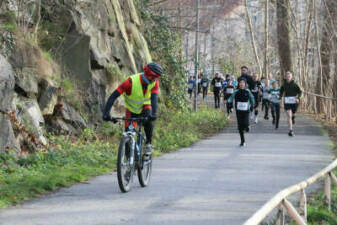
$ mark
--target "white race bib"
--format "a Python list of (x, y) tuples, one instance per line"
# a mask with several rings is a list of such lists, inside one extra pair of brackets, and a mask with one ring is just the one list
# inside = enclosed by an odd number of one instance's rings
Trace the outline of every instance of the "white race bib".
[(244, 111), (248, 111), (249, 107), (249, 103), (247, 102), (237, 102), (237, 110)]
[(190, 83), (188, 86), (189, 89), (193, 89), (193, 85), (194, 87), (193, 83)]
[(226, 94), (232, 94), (234, 91), (234, 89), (232, 88), (227, 88), (226, 90)]
[(215, 87), (222, 87), (222, 86), (221, 82), (216, 82), (215, 85)]
[(270, 98), (271, 102), (275, 103), (279, 103), (279, 92), (277, 91), (275, 91), (271, 93), (271, 97)]
[(296, 104), (296, 97), (285, 97), (285, 104)]
[(269, 99), (270, 98), (270, 94), (267, 92), (263, 92), (263, 99)]
[(205, 82), (201, 85), (203, 85), (203, 87), (207, 87), (208, 85), (209, 84)]

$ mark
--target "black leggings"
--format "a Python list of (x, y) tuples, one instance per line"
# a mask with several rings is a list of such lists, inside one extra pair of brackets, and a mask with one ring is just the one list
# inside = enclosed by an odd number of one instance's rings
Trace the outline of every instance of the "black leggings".
[(203, 95), (203, 99), (207, 96), (208, 88), (209, 87), (202, 87)]
[(220, 92), (214, 92), (215, 107), (215, 108), (219, 108), (220, 106)]
[(264, 116), (265, 118), (268, 117), (270, 103), (268, 99), (263, 99), (262, 102), (262, 111), (264, 107), (265, 109), (265, 115)]
[[(280, 104), (272, 104), (271, 102), (271, 112), (273, 119), (274, 121), (275, 119), (275, 125), (277, 129), (279, 125), (280, 113)], [(275, 116), (276, 113), (276, 118)]]
[(228, 101), (226, 105), (227, 111), (227, 113), (230, 114), (231, 112), (232, 107), (233, 109), (233, 103), (228, 103)]
[(240, 135), (241, 143), (243, 143), (245, 142), (244, 131), (247, 130), (248, 130), (249, 124), (249, 111), (236, 111), (237, 120), (239, 133)]

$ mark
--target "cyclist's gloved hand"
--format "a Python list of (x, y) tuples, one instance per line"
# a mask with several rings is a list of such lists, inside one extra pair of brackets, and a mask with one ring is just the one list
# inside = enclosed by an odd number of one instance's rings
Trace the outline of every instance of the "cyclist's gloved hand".
[(103, 120), (106, 121), (111, 121), (111, 117), (110, 114), (104, 114), (103, 116)]
[(110, 114), (106, 114), (103, 116), (103, 120), (106, 121), (110, 121), (114, 123), (117, 123), (119, 121), (117, 120), (113, 118), (112, 118)]
[(148, 117), (149, 121), (155, 121), (157, 118), (157, 116), (155, 115), (151, 115)]

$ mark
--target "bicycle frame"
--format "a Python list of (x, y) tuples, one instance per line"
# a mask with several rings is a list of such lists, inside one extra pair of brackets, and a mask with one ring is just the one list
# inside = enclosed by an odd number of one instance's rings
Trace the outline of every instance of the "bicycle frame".
[[(131, 138), (132, 142), (132, 146), (131, 150), (134, 151), (136, 150), (136, 154), (131, 154), (131, 156), (133, 156), (135, 155), (135, 159), (132, 157), (130, 159), (130, 164), (133, 164), (135, 160), (138, 167), (142, 168), (142, 159), (141, 154), (143, 139), (145, 142), (145, 138), (141, 131), (142, 127), (142, 125), (140, 121), (138, 124), (139, 127), (138, 130), (134, 127), (132, 123), (128, 126), (127, 131), (123, 132), (123, 136), (128, 136)], [(135, 140), (135, 135), (137, 135), (137, 140)]]

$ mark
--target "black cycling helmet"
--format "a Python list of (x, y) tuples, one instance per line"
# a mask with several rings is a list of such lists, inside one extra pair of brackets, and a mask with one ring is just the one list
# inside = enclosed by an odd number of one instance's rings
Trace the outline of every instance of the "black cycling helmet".
[(144, 71), (146, 75), (155, 76), (159, 77), (163, 75), (163, 71), (162, 67), (158, 64), (152, 62), (148, 64), (144, 67)]

